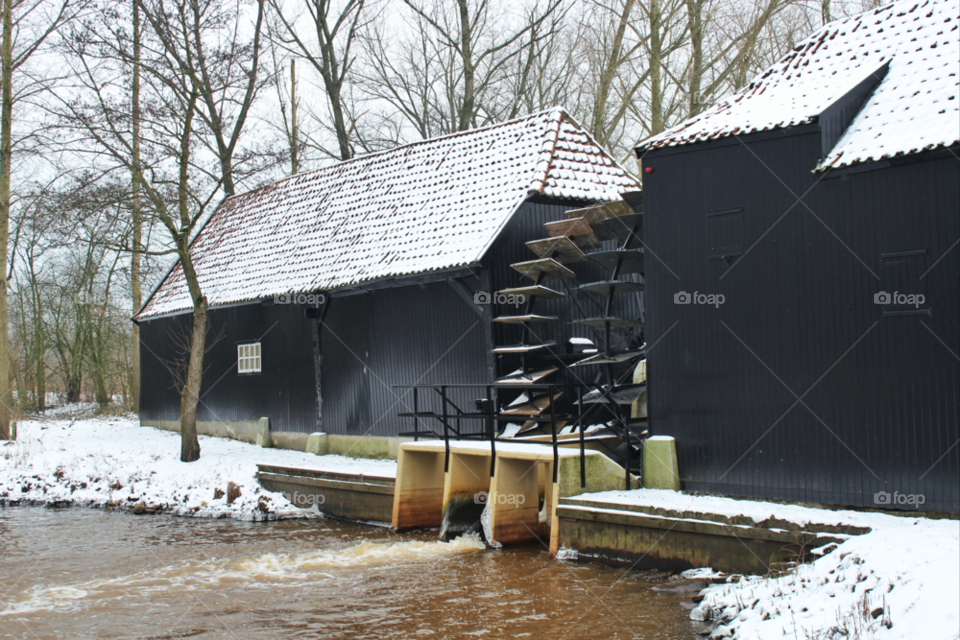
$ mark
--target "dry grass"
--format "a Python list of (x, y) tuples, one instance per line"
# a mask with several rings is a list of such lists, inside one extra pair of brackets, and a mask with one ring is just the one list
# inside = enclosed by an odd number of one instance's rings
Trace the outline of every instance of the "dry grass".
[(875, 602), (876, 598), (872, 598), (870, 593), (865, 593), (858, 601), (851, 611), (845, 612), (837, 611), (837, 624), (829, 628), (816, 632), (805, 632), (805, 640), (872, 640), (880, 627), (890, 628), (892, 624), (889, 608), (885, 604), (885, 597), (881, 596), (879, 602)]

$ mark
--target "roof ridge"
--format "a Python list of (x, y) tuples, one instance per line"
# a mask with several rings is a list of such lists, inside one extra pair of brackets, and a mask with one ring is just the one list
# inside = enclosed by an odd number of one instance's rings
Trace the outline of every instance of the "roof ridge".
[(494, 123), (463, 131), (454, 132), (435, 137), (408, 143), (387, 149), (360, 155), (344, 160), (340, 160), (331, 165), (280, 178), (244, 192), (226, 197), (225, 200), (230, 200), (255, 193), (263, 189), (276, 186), (287, 181), (338, 169), (346, 165), (397, 152), (417, 146), (440, 141), (461, 136), (469, 135), (512, 125), (526, 120), (530, 120), (560, 111), (561, 117), (567, 113), (564, 107), (558, 105), (547, 109), (541, 110), (524, 116), (520, 116), (507, 121)]
[[(889, 61), (889, 71), (860, 108), (833, 153), (844, 151), (843, 158), (830, 157), (838, 166), (917, 152), (922, 148), (942, 146), (958, 134), (956, 101), (960, 96), (960, 87), (949, 64), (955, 61), (960, 43), (954, 36), (957, 22), (956, 0), (899, 0), (824, 24), (733, 93), (718, 97), (711, 107), (635, 144), (635, 153), (714, 140), (718, 138), (799, 126), (813, 122), (848, 89), (851, 81)], [(904, 95), (898, 95), (899, 87), (906, 87)]]
[(561, 108), (563, 112), (562, 118), (567, 120), (582, 131), (587, 136), (591, 143), (595, 145), (605, 153), (614, 164), (618, 168), (622, 170), (627, 174), (632, 176), (631, 172), (624, 167), (613, 155), (607, 147), (599, 142), (586, 127), (581, 124), (576, 118)]
[[(556, 113), (557, 117), (548, 130), (548, 134), (552, 129), (553, 139), (549, 151), (547, 151), (547, 163), (542, 176), (539, 180), (535, 180), (528, 186), (528, 191), (533, 190), (538, 193), (542, 193), (546, 187), (547, 181), (556, 153), (556, 147), (564, 113), (562, 108), (550, 114)], [(539, 181), (541, 187), (534, 189), (534, 185)]]

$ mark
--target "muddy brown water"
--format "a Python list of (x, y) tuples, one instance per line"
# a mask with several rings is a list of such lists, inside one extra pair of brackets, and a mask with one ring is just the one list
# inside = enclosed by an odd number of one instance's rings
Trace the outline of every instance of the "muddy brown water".
[(439, 543), (436, 531), (398, 535), (386, 530), (327, 520), (257, 523), (135, 515), (79, 508), (56, 510), (37, 507), (0, 508), (0, 637), (44, 640), (48, 638), (256, 638), (546, 638), (557, 640), (596, 638), (693, 639), (700, 628), (681, 604), (691, 597), (653, 589), (659, 581), (655, 574), (551, 559), (542, 546), (489, 551), (471, 537)]

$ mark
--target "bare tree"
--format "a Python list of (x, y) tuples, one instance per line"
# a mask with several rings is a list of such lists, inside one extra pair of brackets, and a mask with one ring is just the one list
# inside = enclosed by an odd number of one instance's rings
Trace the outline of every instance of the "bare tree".
[[(487, 108), (492, 111), (497, 110), (494, 117), (499, 121), (510, 120), (523, 114), (544, 110), (557, 105), (562, 105), (578, 113), (583, 93), (577, 55), (586, 32), (579, 20), (569, 20), (572, 4), (565, 9), (554, 11), (547, 20), (541, 22), (530, 29), (524, 39), (524, 49), (506, 66), (503, 80), (497, 86), (498, 102), (487, 101)], [(536, 23), (536, 18), (533, 7), (528, 15), (527, 23)]]
[(23, 407), (28, 396), (24, 391), (31, 390), (33, 408), (39, 412), (46, 410), (46, 366), (47, 334), (44, 326), (45, 304), (45, 290), (51, 284), (48, 280), (45, 265), (47, 255), (58, 248), (50, 233), (55, 220), (46, 212), (43, 190), (21, 200), (20, 213), (16, 222), (15, 238), (12, 248), (13, 258), (11, 262), (12, 280), (15, 284), (13, 295), (16, 299), (19, 318), (20, 345), (24, 357), (23, 365), (19, 367), (23, 382), (18, 385), (17, 403)]
[[(403, 0), (412, 13), (411, 35), (400, 42), (392, 42), (382, 22), (369, 28), (363, 87), (372, 98), (387, 101), (424, 138), (469, 129), (495, 121), (517, 101), (508, 98), (505, 109), (500, 90), (509, 85), (510, 79), (523, 74), (524, 62), (517, 63), (529, 50), (554, 34), (558, 23), (551, 20), (560, 10), (562, 0), (548, 0), (544, 6), (536, 5), (519, 16), (504, 15), (505, 6), (495, 6), (488, 0), (458, 0), (455, 4), (438, 1)], [(522, 80), (519, 87), (525, 93), (528, 80)]]
[[(131, 251), (131, 314), (136, 314), (142, 305), (141, 276), (142, 267), (143, 231), (141, 191), (142, 174), (141, 151), (141, 110), (140, 98), (141, 32), (140, 5), (137, 0), (132, 0), (132, 45), (131, 120), (131, 210), (132, 236), (130, 245)], [(133, 399), (133, 411), (139, 414), (140, 390), (140, 378), (139, 327), (134, 324), (131, 331), (131, 344), (132, 372), (130, 385)]]
[[(686, 75), (685, 92), (688, 97), (688, 115), (697, 115), (705, 105), (713, 102), (713, 97), (717, 91), (727, 85), (731, 76), (735, 79), (733, 89), (739, 88), (744, 69), (750, 68), (761, 33), (773, 17), (786, 6), (788, 0), (767, 0), (725, 20), (718, 20), (716, 14), (718, 7), (714, 0), (685, 0), (687, 12), (687, 31), (690, 42), (690, 57)], [(709, 74), (706, 84), (703, 79)]]
[(680, 46), (679, 38), (670, 37), (675, 30), (677, 2), (670, 0), (665, 12), (662, 0), (652, 0), (646, 4), (628, 0), (597, 0), (587, 22), (590, 35), (585, 46), (589, 70), (585, 84), (591, 88), (592, 99), (587, 117), (591, 133), (599, 142), (621, 156), (628, 156), (633, 139), (625, 134), (630, 125), (628, 118), (647, 89), (651, 108), (651, 119), (656, 121), (662, 117), (662, 69), (669, 55)]
[(289, 150), (291, 170), (291, 175), (296, 175), (300, 169), (301, 139), (299, 129), (298, 117), (300, 104), (296, 89), (297, 85), (295, 59), (290, 59), (289, 111), (289, 118), (287, 111), (287, 104), (281, 89), (282, 83), (277, 81), (278, 95), (280, 99), (284, 130)]
[(14, 302), (12, 324), (17, 402), (21, 409), (44, 411), (47, 391), (60, 390), (70, 402), (79, 401), (85, 378), (90, 382), (101, 410), (111, 405), (116, 389), (126, 389), (129, 365), (126, 359), (129, 319), (114, 302), (113, 289), (122, 282), (121, 261), (126, 254), (116, 248), (131, 231), (129, 216), (129, 187), (125, 180), (92, 181), (88, 172), (80, 180), (58, 175), (46, 186), (33, 185), (23, 193), (17, 212), (11, 264), (13, 275), (11, 290)]
[(238, 160), (241, 137), (252, 106), (259, 92), (269, 80), (261, 74), (261, 54), (265, 7), (265, 0), (256, 0), (256, 14), (250, 27), (252, 34), (248, 40), (241, 36), (241, 23), (245, 18), (240, 6), (230, 7), (225, 0), (136, 0), (159, 46), (152, 54), (157, 80), (164, 82), (168, 89), (177, 93), (182, 104), (188, 103), (190, 94), (195, 90), (199, 92), (200, 107), (196, 114), (210, 135), (200, 137), (205, 143), (218, 160), (221, 185), (227, 196), (236, 193), (238, 164), (251, 163), (252, 167), (246, 170), (247, 175), (262, 170), (255, 153), (249, 152)]
[[(636, 98), (629, 101), (628, 108), (643, 137), (663, 131), (680, 108), (676, 88), (671, 85), (671, 71), (676, 55), (687, 42), (684, 33), (683, 6), (682, 0), (650, 0), (637, 6), (640, 15), (636, 21), (631, 21), (629, 26), (642, 48), (647, 67), (647, 84), (634, 94)], [(624, 146), (631, 146), (637, 139), (632, 139)]]
[(322, 80), (332, 121), (339, 159), (346, 160), (353, 156), (352, 141), (353, 127), (350, 121), (344, 95), (345, 85), (355, 63), (355, 47), (361, 31), (368, 22), (365, 0), (347, 0), (338, 10), (330, 0), (301, 0), (300, 4), (308, 18), (308, 28), (302, 32), (297, 26), (299, 17), (285, 16), (279, 0), (271, 0), (279, 26), (277, 37), (285, 47), (303, 57), (314, 69)]
[(11, 175), (13, 151), (13, 114), (16, 98), (14, 91), (14, 75), (23, 72), (28, 61), (44, 44), (48, 37), (74, 16), (82, 7), (80, 0), (65, 0), (53, 3), (43, 0), (2, 0), (2, 40), (0, 44), (0, 277), (0, 368), (0, 439), (11, 438), (10, 421), (11, 394), (9, 362), (7, 292), (8, 266), (7, 261), (11, 199)]
[[(203, 87), (197, 81), (199, 74), (184, 72), (166, 46), (159, 46), (160, 36), (150, 29), (152, 47), (143, 49), (149, 54), (139, 61), (145, 86), (149, 88), (149, 99), (140, 122), (145, 149), (139, 156), (140, 168), (136, 167), (130, 113), (127, 103), (114, 97), (120, 92), (113, 69), (119, 60), (129, 62), (129, 51), (123, 29), (113, 28), (111, 39), (95, 37), (104, 31), (102, 23), (90, 23), (65, 40), (66, 53), (73, 64), (80, 99), (61, 99), (57, 111), (63, 131), (74, 131), (75, 138), (69, 143), (77, 154), (88, 154), (107, 160), (125, 171), (138, 174), (146, 211), (166, 232), (170, 250), (141, 249), (141, 255), (162, 255), (172, 252), (177, 256), (193, 305), (193, 331), (187, 380), (181, 391), (181, 461), (197, 460), (200, 454), (196, 427), (207, 320), (207, 301), (201, 289), (190, 251), (190, 242), (200, 222), (208, 212), (210, 204), (230, 175), (217, 152), (218, 131), (208, 127), (206, 137), (195, 130), (194, 123), (200, 119)], [(194, 147), (208, 150), (222, 171), (211, 171), (201, 160), (195, 161)], [(192, 64), (192, 45), (183, 52), (185, 64)]]

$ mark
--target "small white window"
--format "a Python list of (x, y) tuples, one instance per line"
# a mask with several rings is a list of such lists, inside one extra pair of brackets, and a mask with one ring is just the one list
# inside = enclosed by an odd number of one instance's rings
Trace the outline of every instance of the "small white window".
[(261, 371), (261, 342), (251, 343), (238, 345), (238, 373), (255, 373)]

